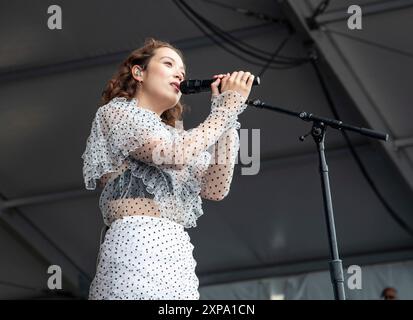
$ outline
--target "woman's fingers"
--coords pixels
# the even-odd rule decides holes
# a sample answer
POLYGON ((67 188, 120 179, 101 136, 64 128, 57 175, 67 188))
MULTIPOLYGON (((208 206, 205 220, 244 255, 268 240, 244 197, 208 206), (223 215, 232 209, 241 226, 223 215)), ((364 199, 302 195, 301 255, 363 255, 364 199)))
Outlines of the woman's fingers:
POLYGON ((214 80, 211 84, 211 90, 212 96, 219 95, 220 93, 218 87, 221 81, 221 77, 220 79, 219 75, 216 75, 212 78, 214 78, 214 80))
POLYGON ((227 75, 225 74, 221 74, 217 75, 215 75, 213 76, 214 80, 216 78, 221 78, 221 79, 225 76, 227 75))
POLYGON ((232 76, 234 80, 247 81, 248 81, 249 77, 252 74, 249 72, 240 71, 236 71, 232 73, 233 74, 229 73, 216 75, 213 76, 214 79, 217 78, 231 77, 232 76))
POLYGON ((255 76, 251 74, 250 74, 249 78, 248 76, 247 84, 250 88, 251 87, 255 78, 255 76))
POLYGON ((218 86, 221 84, 221 90, 224 88, 228 90, 235 89, 241 89, 241 91, 246 91, 248 86, 250 89, 254 80, 254 76, 250 72, 246 71, 235 71, 231 73, 213 75, 213 79, 214 81, 211 85, 213 90, 213 94, 219 94, 218 86))
POLYGON ((245 72, 243 76, 242 77, 242 82, 247 82, 250 77, 251 73, 249 72, 245 72))
POLYGON ((235 81, 240 82, 242 81, 242 78, 245 72, 243 71, 238 71, 238 72, 235 78, 235 81))
POLYGON ((230 75, 229 79, 231 82, 235 81, 236 77, 237 77, 238 73, 239 72, 235 71, 230 75))
POLYGON ((249 96, 254 79, 254 77, 251 72, 239 71, 235 71, 229 76, 225 76, 222 80, 221 88, 221 92, 226 92, 224 91, 232 90, 236 91, 242 95, 247 98, 249 96))

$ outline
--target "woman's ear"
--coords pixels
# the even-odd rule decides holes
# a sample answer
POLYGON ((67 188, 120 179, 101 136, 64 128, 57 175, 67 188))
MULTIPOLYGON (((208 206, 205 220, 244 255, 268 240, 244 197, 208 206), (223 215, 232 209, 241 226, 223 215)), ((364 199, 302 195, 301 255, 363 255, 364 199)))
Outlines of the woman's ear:
POLYGON ((142 82, 143 78, 142 80, 143 75, 142 68, 138 65, 136 65, 132 67, 132 77, 136 80, 140 82, 142 82))

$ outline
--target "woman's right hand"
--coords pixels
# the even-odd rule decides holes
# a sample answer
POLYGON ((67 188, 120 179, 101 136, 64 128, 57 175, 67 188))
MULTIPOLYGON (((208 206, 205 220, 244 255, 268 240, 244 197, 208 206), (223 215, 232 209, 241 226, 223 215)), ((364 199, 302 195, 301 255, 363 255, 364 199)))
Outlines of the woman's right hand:
POLYGON ((221 80, 221 93, 230 90, 236 91, 240 94, 247 99, 250 93, 255 76, 248 72, 240 71, 236 71, 231 74, 227 73, 221 80))

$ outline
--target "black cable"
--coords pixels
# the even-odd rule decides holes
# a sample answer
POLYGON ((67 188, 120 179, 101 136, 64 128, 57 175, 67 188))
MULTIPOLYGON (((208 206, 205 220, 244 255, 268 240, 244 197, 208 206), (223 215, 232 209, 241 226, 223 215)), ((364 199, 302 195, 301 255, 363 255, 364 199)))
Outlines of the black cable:
POLYGON ((357 41, 363 43, 382 49, 390 51, 410 58, 413 58, 413 53, 401 50, 386 46, 385 45, 374 42, 364 39, 347 34, 343 32, 338 31, 331 29, 327 29, 326 32, 337 34, 357 41))
POLYGON ((325 11, 329 5, 330 1, 331 0, 322 0, 316 8, 313 13, 310 19, 313 20, 315 20, 317 16, 325 12, 325 11))
MULTIPOLYGON (((227 32, 224 31, 212 23, 210 23, 219 33, 223 34, 229 38, 232 43, 239 43, 239 44, 251 49, 252 50, 257 52, 261 52, 269 57, 263 57, 263 60, 270 59, 272 59, 272 53, 253 46, 239 39, 238 39, 231 34, 227 32)), ((279 63, 285 63, 283 62, 290 63, 295 64, 295 63, 303 61, 303 62, 307 62, 309 61, 305 58, 290 57, 281 55, 277 55, 277 58, 280 58, 279 63), (284 60, 286 61, 281 61, 284 60)))
MULTIPOLYGON (((236 56, 242 60, 254 65, 263 66, 262 64, 252 61, 242 56, 228 48, 224 44, 220 42, 209 34, 187 11, 189 11, 197 16, 198 20, 202 20, 207 29, 208 28, 215 34, 222 39, 229 45, 234 45, 231 40, 225 37, 222 33, 223 31, 216 27, 208 25, 208 22, 205 22, 205 20, 192 10, 188 8, 189 6, 182 1, 173 0, 177 6, 184 14, 190 20, 208 37, 219 46, 231 54, 236 56)), ((272 65, 268 67, 271 69, 285 69, 297 66, 302 64, 308 62, 308 58, 304 61, 300 61, 299 63, 289 64, 283 61, 277 62, 283 65, 287 65, 287 67, 277 67, 272 65)), ((251 54, 243 49, 238 46, 238 50, 243 52, 247 54, 251 54)), ((262 56, 258 56, 258 60, 262 60, 262 56)), ((264 60, 267 61, 267 59, 264 60)))
POLYGON ((257 12, 252 11, 247 9, 236 7, 231 6, 223 3, 221 2, 210 0, 200 0, 207 3, 210 3, 223 8, 240 13, 249 17, 253 17, 262 20, 270 21, 276 23, 283 24, 287 21, 286 20, 273 17, 263 13, 257 12))
POLYGON ((316 18, 326 10, 328 6, 330 1, 328 0, 322 0, 316 8, 311 16, 305 19, 310 30, 314 30, 319 28, 319 25, 317 21, 316 22, 316 18))
MULTIPOLYGON (((258 59, 267 61, 271 57, 271 53, 263 51, 252 46, 246 43, 241 40, 237 39, 230 34, 224 31, 214 24, 199 14, 187 4, 184 0, 180 0, 181 4, 202 23, 209 29, 225 41, 230 43, 239 50, 243 51, 245 53, 258 59), (249 51, 241 47, 241 45, 249 47, 254 51, 249 51), (264 52, 265 56, 261 56, 256 53, 258 51, 264 52)), ((303 61, 299 58, 285 58, 290 59, 292 63, 303 61)), ((275 62, 281 64, 286 64, 286 62, 282 61, 275 62)))
POLYGON ((228 48, 227 48, 206 31, 203 28, 200 24, 181 7, 181 5, 178 0, 173 0, 173 1, 186 17, 198 27, 204 35, 211 39, 216 44, 223 49, 228 52, 242 60, 248 62, 248 63, 261 66, 261 64, 258 64, 239 55, 235 52, 228 48))
MULTIPOLYGON (((374 182, 366 169, 345 130, 340 130, 350 150, 352 155, 366 180, 379 200, 396 223, 408 234, 413 237, 413 229, 394 211, 390 205, 384 198, 381 194, 378 188, 374 182)), ((327 86, 316 61, 318 61, 318 57, 313 57, 311 63, 315 70, 316 74, 321 86, 329 106, 335 118, 336 119, 340 119, 337 108, 334 103, 327 86)))
MULTIPOLYGON (((197 21, 192 17, 183 9, 180 7, 180 3, 176 0, 173 0, 174 2, 178 7, 187 17, 190 20, 209 38, 214 42, 220 47, 224 49, 226 51, 237 57, 242 60, 247 62, 253 65, 261 66, 262 67, 263 65, 250 60, 245 58, 241 56, 237 53, 228 48, 227 48, 220 42, 203 29, 203 27, 199 25, 197 21)), ((268 67, 271 69, 277 69, 277 70, 281 69, 285 69, 292 68, 289 66, 287 67, 268 67)))
POLYGON ((282 49, 285 46, 289 39, 291 39, 291 35, 286 36, 284 39, 276 49, 274 52, 272 57, 257 75, 260 77, 262 77, 262 76, 268 68, 272 60, 282 49))
MULTIPOLYGON (((266 61, 269 57, 262 56, 256 53, 256 48, 249 46, 255 51, 249 51, 244 48, 240 45, 242 41, 235 38, 230 34, 224 31, 220 28, 199 14, 190 6, 183 0, 178 0, 183 7, 189 12, 200 22, 207 28, 227 43, 231 43, 232 46, 245 53, 257 59, 266 61)), ((277 61, 277 63, 286 64, 286 62, 281 61, 277 61)))
MULTIPOLYGON (((283 27, 287 27, 293 34, 293 28, 291 24, 288 20, 283 17, 277 18, 261 12, 253 11, 249 9, 238 7, 231 6, 218 1, 210 0, 199 0, 201 1, 221 7, 232 11, 236 13, 241 14, 249 18, 253 18, 262 21, 268 21, 273 23, 278 24, 283 27)), ((253 47, 246 43, 238 39, 234 39, 237 41, 242 43, 241 44, 251 48, 256 51, 261 52, 268 55, 272 55, 272 53, 267 51, 262 50, 258 48, 253 47)), ((300 58, 296 58, 284 56, 280 54, 276 56, 281 59, 292 60, 302 59, 300 58)))

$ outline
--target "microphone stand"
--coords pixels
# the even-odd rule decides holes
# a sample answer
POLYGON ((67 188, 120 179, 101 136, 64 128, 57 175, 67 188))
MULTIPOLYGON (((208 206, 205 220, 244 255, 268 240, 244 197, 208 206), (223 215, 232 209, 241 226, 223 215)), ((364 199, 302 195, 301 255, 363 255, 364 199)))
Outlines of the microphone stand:
POLYGON ((325 155, 325 148, 324 143, 327 126, 339 130, 346 130, 355 132, 373 138, 388 141, 389 135, 370 129, 359 127, 344 123, 338 120, 318 116, 304 111, 300 112, 296 112, 279 107, 269 105, 257 99, 251 100, 247 99, 245 103, 248 105, 263 109, 267 109, 271 111, 278 112, 297 117, 304 121, 312 121, 312 127, 311 131, 304 135, 299 137, 299 141, 303 141, 310 133, 316 145, 319 158, 319 169, 323 194, 323 202, 327 227, 328 236, 331 260, 329 263, 331 279, 333 286, 335 300, 345 300, 344 279, 342 264, 339 255, 335 227, 332 201, 329 180, 329 172, 325 155))

